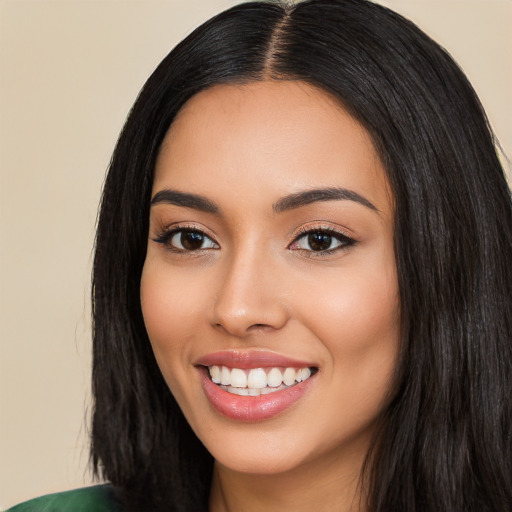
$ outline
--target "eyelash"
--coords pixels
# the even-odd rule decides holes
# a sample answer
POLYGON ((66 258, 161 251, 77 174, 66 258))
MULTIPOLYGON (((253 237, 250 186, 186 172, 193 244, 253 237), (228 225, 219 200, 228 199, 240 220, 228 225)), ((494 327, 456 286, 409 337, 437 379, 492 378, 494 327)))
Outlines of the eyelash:
MULTIPOLYGON (((356 244, 355 240, 340 232, 331 228, 321 226, 317 226, 313 228, 307 227, 300 228, 293 241, 288 245, 288 249, 291 249, 301 253, 305 256, 309 258, 327 256, 333 254, 356 244), (298 247, 294 249, 293 246, 299 243, 300 240, 311 235, 320 235, 329 237, 340 243, 336 247, 317 251, 298 247)), ((218 249, 220 245, 202 230, 192 226, 176 226, 175 228, 164 230, 153 239, 154 242, 164 245, 169 250, 176 253, 189 256, 196 255, 200 251, 218 249), (196 249, 191 249, 179 248, 172 245, 172 240, 176 235, 186 233, 197 234, 211 242, 215 247, 200 247, 196 249)))
POLYGON ((329 227, 321 226, 316 226, 314 227, 301 227, 294 239, 288 247, 291 248, 303 238, 313 235, 321 235, 330 237, 339 242, 339 245, 333 248, 317 251, 299 248, 293 249, 300 252, 305 256, 310 258, 328 256, 337 252, 348 248, 356 244, 356 240, 339 231, 333 229, 329 227))
POLYGON ((166 249, 179 254, 186 254, 190 256, 201 250, 207 250, 216 249, 220 246, 208 235, 204 231, 193 226, 184 226, 182 225, 174 227, 171 229, 165 229, 154 238, 153 239, 154 242, 164 245, 166 249), (171 242, 175 235, 182 233, 193 233, 198 234, 204 238, 210 240, 216 247, 201 248, 188 250, 184 248, 180 248, 173 246, 171 242))

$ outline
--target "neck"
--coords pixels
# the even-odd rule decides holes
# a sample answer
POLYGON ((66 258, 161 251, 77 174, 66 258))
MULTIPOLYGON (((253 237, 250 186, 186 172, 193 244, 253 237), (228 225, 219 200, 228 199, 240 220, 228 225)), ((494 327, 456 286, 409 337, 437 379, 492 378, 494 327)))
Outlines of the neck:
POLYGON ((324 457, 321 464, 310 462, 301 467, 279 474, 252 474, 236 472, 215 461, 210 498, 210 512, 271 512, 290 510, 297 512, 324 512, 336 510, 338 512, 364 512, 360 479, 362 460, 355 466, 353 460, 342 463, 334 457, 328 463, 324 457))

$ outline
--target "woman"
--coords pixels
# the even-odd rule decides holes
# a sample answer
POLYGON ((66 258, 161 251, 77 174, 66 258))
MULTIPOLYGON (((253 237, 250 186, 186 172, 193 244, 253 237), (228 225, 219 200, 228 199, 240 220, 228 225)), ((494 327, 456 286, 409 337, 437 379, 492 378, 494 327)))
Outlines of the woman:
POLYGON ((200 511, 301 509, 383 511, 509 511, 512 504, 510 426, 511 301, 512 211, 509 193, 482 107, 467 80, 445 52, 409 22, 383 7, 361 0, 311 0, 290 7, 259 1, 230 9, 203 25, 171 52, 146 83, 121 134, 106 181, 98 226, 93 288, 94 330, 92 459, 95 471, 113 484, 90 491, 107 509, 200 511))

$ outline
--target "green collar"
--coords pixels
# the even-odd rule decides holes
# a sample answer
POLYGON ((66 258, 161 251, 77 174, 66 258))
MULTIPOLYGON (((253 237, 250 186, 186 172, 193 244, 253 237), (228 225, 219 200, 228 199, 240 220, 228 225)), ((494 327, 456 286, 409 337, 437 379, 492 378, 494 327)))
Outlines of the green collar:
POLYGON ((5 512, 123 512, 115 498, 112 487, 109 485, 98 485, 39 497, 15 506, 5 512))

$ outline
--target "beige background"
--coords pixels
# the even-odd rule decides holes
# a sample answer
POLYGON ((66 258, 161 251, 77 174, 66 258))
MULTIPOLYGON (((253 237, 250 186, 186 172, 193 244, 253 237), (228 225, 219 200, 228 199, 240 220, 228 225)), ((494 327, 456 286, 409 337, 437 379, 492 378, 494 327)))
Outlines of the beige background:
MULTIPOLYGON (((227 0, 2 0, 0 10, 0 509, 39 494, 90 484, 87 468, 90 346, 89 311, 89 282, 95 218, 104 172, 125 117, 142 84, 170 48, 207 17, 238 2, 227 0)), ((389 0, 381 2, 408 16, 444 45, 462 65, 483 101, 496 132, 507 154, 512 156, 512 35, 512 0, 389 0)))

